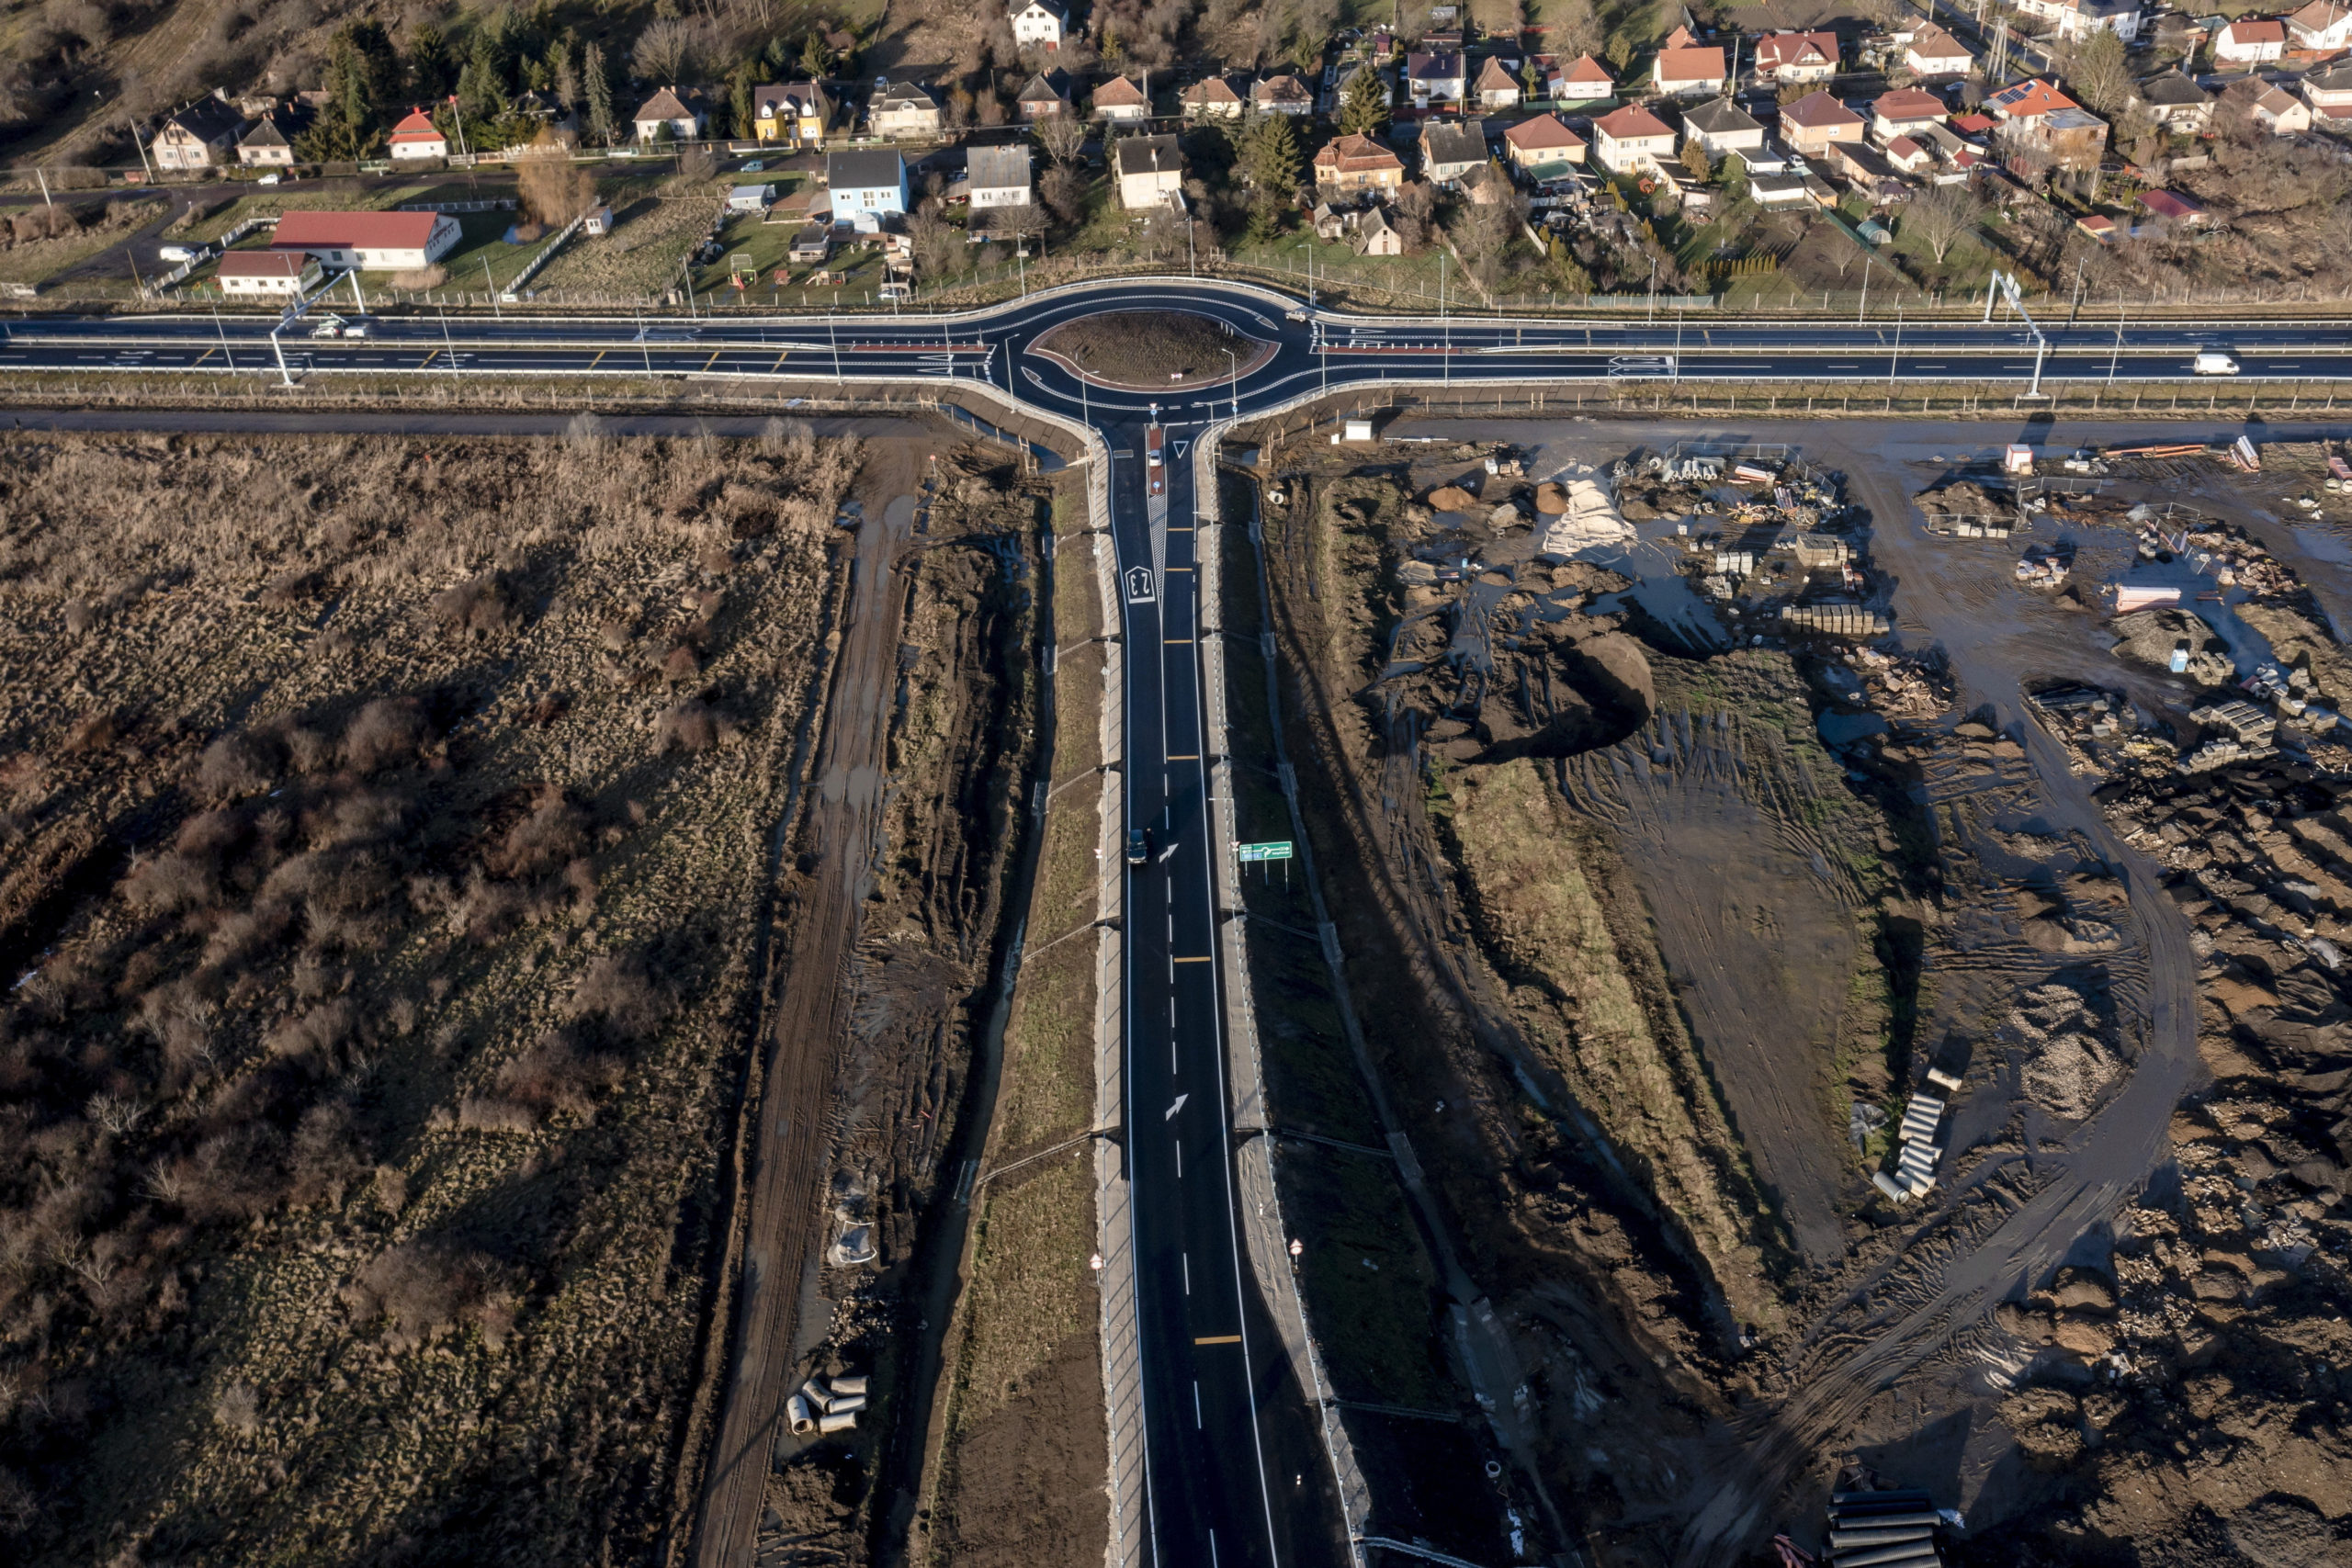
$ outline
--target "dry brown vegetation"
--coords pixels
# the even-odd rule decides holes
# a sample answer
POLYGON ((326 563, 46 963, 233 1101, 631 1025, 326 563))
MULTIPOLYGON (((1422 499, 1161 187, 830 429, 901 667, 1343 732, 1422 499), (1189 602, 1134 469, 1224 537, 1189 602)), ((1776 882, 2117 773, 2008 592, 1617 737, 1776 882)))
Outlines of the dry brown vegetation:
POLYGON ((692 1500, 680 1463, 714 1267, 727 1102, 741 1068, 772 844, 823 672, 830 517, 857 460, 855 446, 776 433, 758 446, 601 440, 584 426, 569 443, 18 437, 0 465, 0 1554, 15 1562, 647 1561, 692 1500))

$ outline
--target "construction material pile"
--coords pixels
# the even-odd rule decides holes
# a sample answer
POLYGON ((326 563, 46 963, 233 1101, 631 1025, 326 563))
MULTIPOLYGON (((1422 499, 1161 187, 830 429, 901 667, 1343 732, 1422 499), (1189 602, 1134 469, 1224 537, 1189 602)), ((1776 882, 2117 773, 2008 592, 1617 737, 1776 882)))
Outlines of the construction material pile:
POLYGON ((1621 547, 1634 541, 1636 533, 1619 510, 1594 468, 1580 466, 1566 471, 1538 490, 1536 499, 1538 513, 1543 519, 1537 541, 1538 555, 1557 558, 1568 558, 1596 547, 1621 547), (1559 510, 1548 508, 1546 491, 1551 492, 1559 510))
POLYGON ((857 1413, 866 1407, 868 1381, 865 1375, 836 1374, 829 1379, 811 1376, 787 1401, 788 1429, 796 1436, 826 1436, 855 1428, 857 1413))
POLYGON ((2007 538, 2015 525, 2016 496, 2007 490, 1989 490, 1971 480, 1961 479, 1919 493, 1915 499, 1921 511, 1928 531, 1950 536, 2007 538))
POLYGON ((1945 1519, 1924 1490, 1834 1492, 1828 1512, 1828 1560, 1834 1568, 1939 1568, 1942 1561, 1936 1545, 1936 1532, 1945 1519))
POLYGON ((1938 716, 1949 706, 1953 696, 1951 683, 1939 668, 1915 658, 1860 649, 1850 656, 1850 663, 1863 681, 1869 705, 1877 713, 1892 717, 1924 719, 1938 716))

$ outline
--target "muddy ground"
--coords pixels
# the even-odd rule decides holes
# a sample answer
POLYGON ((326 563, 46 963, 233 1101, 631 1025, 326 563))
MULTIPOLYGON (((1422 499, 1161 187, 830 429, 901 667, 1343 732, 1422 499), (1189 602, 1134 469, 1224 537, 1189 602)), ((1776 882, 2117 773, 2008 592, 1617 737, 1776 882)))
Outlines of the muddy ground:
MULTIPOLYGON (((1545 1434, 1542 1473, 1572 1505, 1574 1545, 1597 1561, 1729 1560, 1760 1550, 1776 1528, 1819 1546, 1822 1495, 1837 1479, 1927 1487, 1967 1520, 1944 1544, 1963 1560, 2154 1560, 2223 1549, 2263 1562, 2337 1538, 2332 1387, 2278 1360, 2342 1301, 2324 1260, 2339 1218, 2326 1012, 2324 822, 2291 843, 2298 861, 2233 871, 2213 923, 2248 933, 2226 949, 2180 919, 2179 871, 2117 803, 2117 769, 2165 781, 2213 728, 2189 716, 2232 695, 2118 656, 2103 585, 2176 583, 2218 649, 2208 680, 2245 679, 2275 656, 2319 705, 2345 685, 2331 629, 2346 553, 2318 508, 2316 448, 2274 447, 2260 477, 2207 460, 2117 465, 2097 486, 2108 500, 2035 513, 2009 541, 1941 539, 1921 530, 1911 500, 1992 455, 1983 433, 1805 426, 1790 477, 1836 479, 1815 527, 1846 540, 1855 575, 1801 592, 1875 607, 1892 625, 1855 659, 1842 641, 1781 635, 1762 573, 1716 608, 1676 524, 1720 526, 1668 494, 1612 547, 1541 559, 1527 480, 1624 457, 1645 434, 1593 425, 1403 425, 1434 446, 1280 452, 1266 530, 1282 648, 1306 714, 1291 750, 1322 775, 1309 828, 1353 849, 1328 873, 1374 1050, 1486 1288, 1510 1322, 1545 1434), (2206 1163, 2245 1178, 2253 1144, 2261 1224, 2295 1226, 2296 1268, 2246 1247, 2249 1267, 2193 1286, 2222 1230, 2256 1221, 2182 1205, 2180 1173, 2206 1163), (2174 1109, 2211 1092, 2217 1026, 2289 1004, 2280 971, 2305 976, 2292 1046, 2225 1058, 2270 1110, 2191 1124, 2174 1109), (1935 1185, 1917 1200, 1880 1191, 1911 1094, 1948 1099, 1935 1185), (2172 1428, 2118 1422, 2116 1401, 2162 1410, 2202 1371, 2198 1400, 2247 1428, 2228 1451, 2177 1452, 2172 1428), (2144 498, 2198 510, 2188 555, 2147 550, 2121 510, 2144 498), (2086 682, 2133 714, 2120 734, 2026 694, 2086 682), (2010 567, 2028 547, 2074 559, 2072 592, 2027 585, 2010 567), (2133 1321, 2138 1301, 2188 1288, 2205 1303, 2187 1327, 2133 1321), (1456 437, 1509 439, 1526 472, 1490 474, 1456 437), (2243 1491, 2267 1458, 2299 1467, 2271 1498, 2243 1491)), ((1425 1311, 1374 1312, 1328 1280, 1308 1298, 1328 1337, 1405 1333, 1439 1374, 1428 1396, 1476 1416, 1425 1311)), ((1507 1471, 1433 1538, 1474 1557, 1539 1511, 1507 1471)), ((2315 722, 2283 766, 2320 774, 2278 818, 2332 810, 2334 738, 2315 722)), ((2263 799, 2234 773, 2198 773, 2196 789, 2263 799)))

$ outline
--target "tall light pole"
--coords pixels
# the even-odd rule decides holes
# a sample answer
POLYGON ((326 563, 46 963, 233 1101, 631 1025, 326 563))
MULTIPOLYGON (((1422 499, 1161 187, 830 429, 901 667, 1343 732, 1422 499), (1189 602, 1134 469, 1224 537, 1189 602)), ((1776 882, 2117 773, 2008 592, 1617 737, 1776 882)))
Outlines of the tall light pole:
POLYGON ((1442 338, 1442 385, 1450 385, 1450 319, 1446 313, 1446 287, 1451 251, 1442 251, 1441 290, 1440 295, 1442 338))
POLYGON ((1656 281, 1658 261, 1654 257, 1652 266, 1648 291, 1647 325, 1654 326, 1657 298, 1656 281))
POLYGON ((1857 322, 1858 326, 1861 324, 1866 311, 1868 285, 1872 264, 1870 256, 1866 254, 1864 257, 1865 272, 1858 307, 1857 322))
POLYGON ((227 367, 232 374, 235 369, 233 356, 217 305, 211 309, 227 367))
POLYGON ((1229 384, 1233 412, 1233 423, 1238 426, 1238 356, 1235 351, 1229 347, 1225 351, 1228 354, 1229 368, 1229 384))
POLYGON ((454 349, 445 311, 439 316, 445 340, 445 353, 449 360, 453 379, 461 379, 458 362, 455 355, 454 349))
POLYGON ((1895 382, 1900 352, 1903 324, 1903 307, 1899 300, 1898 305, 1898 321, 1893 354, 1890 363, 1889 383, 1891 389, 1895 382))
POLYGON ((2122 297, 2119 289, 2113 344, 2111 350, 2109 369, 2107 379, 2111 384, 2116 375, 2120 344, 2123 305, 2122 297))

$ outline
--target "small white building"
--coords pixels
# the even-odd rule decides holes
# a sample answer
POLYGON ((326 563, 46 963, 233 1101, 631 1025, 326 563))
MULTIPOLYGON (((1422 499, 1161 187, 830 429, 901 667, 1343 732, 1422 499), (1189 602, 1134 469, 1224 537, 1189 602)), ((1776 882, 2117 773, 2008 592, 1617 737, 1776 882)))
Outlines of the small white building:
POLYGON ((323 267, 367 271, 420 270, 432 265, 458 244, 462 231, 457 218, 443 212, 295 210, 283 214, 272 236, 270 250, 283 254, 302 253, 315 258, 323 267))
POLYGON ((632 118, 637 141, 645 144, 666 140, 684 141, 700 139, 707 124, 707 116, 697 107, 689 106, 673 85, 659 90, 639 107, 632 118))
POLYGON ((772 184, 747 184, 732 186, 726 203, 728 211, 742 213, 756 212, 764 213, 775 201, 775 186, 772 184))
POLYGON ((1594 122, 1592 150, 1595 159, 1611 174, 1627 175, 1657 170, 1675 154, 1675 132, 1658 118, 1638 105, 1628 105, 1594 122))
POLYGON ((233 150, 245 127, 243 117, 234 107, 216 96, 200 99, 171 115, 153 138, 151 151, 157 168, 172 171, 191 170, 224 165, 233 160, 233 150))
POLYGON ((1115 142, 1116 176, 1123 209, 1133 212, 1166 206, 1180 200, 1184 168, 1178 138, 1172 135, 1129 137, 1115 142))
POLYGON ((2211 55, 2216 62, 2246 65, 2278 62, 2283 55, 2286 39, 2285 24, 2274 18, 2241 18, 2226 25, 2214 35, 2211 55))
POLYGON ((2312 0, 2286 18, 2287 30, 2295 50, 2320 55, 2334 54, 2352 47, 2352 0, 2312 0))
POLYGON ((1902 61, 1908 68, 1922 77, 1931 78, 1965 76, 1973 70, 1975 57, 1940 27, 1929 25, 1919 28, 1905 50, 1902 61))
POLYGON ((227 252, 219 261, 215 275, 222 293, 232 299, 289 298, 309 292, 323 283, 323 273, 316 258, 306 254, 258 250, 227 252))
POLYGON ((428 115, 420 108, 415 108, 395 125, 389 138, 389 155, 395 162, 447 158, 448 152, 448 141, 428 115))
POLYGON ((1026 206, 1032 203, 1033 167, 1030 149, 1023 143, 1000 146, 978 146, 968 149, 967 187, 970 208, 976 210, 1026 206))
POLYGON ((1067 32, 1067 13, 1063 8, 1042 0, 1007 0, 1012 29, 1016 45, 1022 48, 1040 48, 1057 51, 1067 32))

